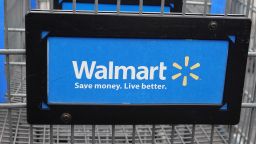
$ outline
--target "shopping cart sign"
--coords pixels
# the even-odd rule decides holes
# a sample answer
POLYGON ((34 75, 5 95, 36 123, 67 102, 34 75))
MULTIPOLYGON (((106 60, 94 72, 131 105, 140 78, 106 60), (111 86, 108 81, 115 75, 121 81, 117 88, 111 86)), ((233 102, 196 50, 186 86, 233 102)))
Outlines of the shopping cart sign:
POLYGON ((174 40, 162 39, 106 38, 83 38, 61 37, 48 37, 48 81, 48 103, 54 104, 59 103, 94 104, 189 104, 193 105, 198 104, 221 105, 223 100, 223 96, 228 50, 228 41, 208 40, 174 40))
MULTIPOLYGON (((140 11, 139 4, 139 0, 124 0, 120 1, 120 6, 118 6, 118 4, 117 0, 98 0, 98 6, 96 9, 95 4, 95 0, 76 0, 76 10, 89 11, 93 11, 97 9, 99 11, 110 12, 114 12, 118 9, 122 12, 138 12, 140 11)), ((161 2, 163 1, 151 0, 143 0, 141 11, 143 12, 152 13, 159 13, 162 11, 166 13, 175 12, 181 12, 183 0, 164 0, 162 10, 161 9, 161 2)), ((68 10, 72 10, 73 8, 73 1, 71 0, 55 0, 54 3, 54 8, 57 9, 68 10)))
POLYGON ((123 124, 140 123, 144 124, 153 123, 174 123, 233 124, 239 121, 243 83, 247 57, 250 28, 250 21, 245 18, 223 18, 211 17, 207 18, 173 17, 151 17, 96 15, 86 15, 31 13, 26 16, 27 66, 28 119, 29 123, 37 123, 60 124, 64 123, 85 124, 123 124), (40 19, 46 19, 41 23, 34 23, 40 19), (87 115, 81 118, 81 114, 87 115))

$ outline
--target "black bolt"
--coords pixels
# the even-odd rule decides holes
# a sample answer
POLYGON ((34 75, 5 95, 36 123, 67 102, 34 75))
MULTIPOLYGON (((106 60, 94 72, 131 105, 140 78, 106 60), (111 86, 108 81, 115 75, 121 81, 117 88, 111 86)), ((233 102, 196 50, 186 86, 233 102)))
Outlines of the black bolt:
POLYGON ((217 29, 218 25, 219 24, 215 21, 211 21, 208 26, 209 30, 213 31, 217 29))
POLYGON ((72 118, 71 114, 67 113, 63 113, 61 116, 61 120, 65 123, 69 123, 70 122, 72 118))

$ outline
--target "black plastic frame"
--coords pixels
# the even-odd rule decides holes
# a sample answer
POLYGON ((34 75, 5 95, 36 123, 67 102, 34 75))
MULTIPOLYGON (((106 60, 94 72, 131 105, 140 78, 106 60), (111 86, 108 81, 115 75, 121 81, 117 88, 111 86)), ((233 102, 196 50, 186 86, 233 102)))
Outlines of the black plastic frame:
POLYGON ((83 14, 69 14, 53 13, 55 14, 33 12, 26 15, 26 55, 27 103, 28 122, 32 124, 127 124, 216 124, 236 124, 239 122, 244 80, 248 51, 251 23, 249 19, 241 17, 224 17, 210 16, 206 17, 194 16, 172 16, 168 17, 148 16, 144 17, 140 16, 101 15, 83 14), (61 105, 48 105, 48 108, 42 108, 42 103, 47 104, 47 36, 75 37, 109 37, 167 39, 190 39, 213 40, 229 40, 229 49, 227 67, 225 81, 223 105, 126 105, 69 105, 65 104, 61 105), (63 114, 70 114, 70 119, 67 121, 63 120, 63 114), (50 33, 41 40, 41 35, 44 30, 50 33), (235 43, 228 38, 231 35, 236 37, 235 43), (227 103, 227 110, 220 108, 227 103))
MULTIPOLYGON (((171 12, 181 12, 182 10, 183 0, 165 0, 165 6, 170 6, 172 3, 174 6, 173 10, 172 8, 171 10, 170 8, 171 12)), ((143 0, 143 5, 156 5, 161 6, 161 0, 143 0)), ((58 0, 54 0, 54 9, 62 9, 62 6, 63 2, 71 2, 74 0, 64 0, 60 1, 58 0)), ((132 5, 139 5, 139 0, 122 0, 121 3, 121 4, 132 5)), ((117 2, 117 0, 98 0, 98 3, 103 4, 116 4, 117 2)), ((76 0, 77 3, 95 3, 95 0, 76 0)))

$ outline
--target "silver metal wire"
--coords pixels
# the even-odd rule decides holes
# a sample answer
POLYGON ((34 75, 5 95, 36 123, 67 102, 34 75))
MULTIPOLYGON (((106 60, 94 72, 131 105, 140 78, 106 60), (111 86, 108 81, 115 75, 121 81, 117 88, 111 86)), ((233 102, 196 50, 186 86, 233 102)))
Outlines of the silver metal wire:
POLYGON ((53 125, 50 125, 50 144, 53 144, 53 125))
POLYGON ((49 6, 50 4, 50 9, 49 9, 51 13, 54 11, 54 0, 48 0, 50 1, 49 6))
POLYGON ((164 12, 165 0, 161 0, 161 13, 163 16, 164 12))
POLYGON ((136 132, 136 125, 133 125, 132 132, 132 144, 135 144, 135 140, 136 132))
POLYGON ((183 0, 182 11, 182 13, 183 17, 186 13, 186 3, 187 5, 186 0, 183 0))
MULTIPOLYGON (((29 144, 33 144, 33 125, 30 125, 29 128, 29 144)), ((50 138, 50 142, 53 142, 53 138, 52 141, 50 138)))
POLYGON ((246 11, 246 17, 250 16, 249 15, 250 8, 251 4, 251 0, 247 0, 246 11))
POLYGON ((115 144, 115 125, 112 125, 112 144, 115 144))
POLYGON ((211 133, 210 140, 210 144, 214 143, 213 142, 214 136, 214 127, 216 126, 212 125, 211 128, 211 133))
POLYGON ((155 144, 155 125, 152 125, 152 144, 155 144))
POLYGON ((73 0, 72 5, 73 13, 76 13, 76 0, 73 0))
POLYGON ((71 125, 71 133, 70 140, 71 138, 70 142, 71 140, 71 144, 74 144, 74 133, 75 129, 74 131, 74 125, 71 125))
POLYGON ((94 5, 95 10, 94 8, 95 15, 96 14, 98 14, 98 0, 95 0, 94 5))
POLYGON ((97 126, 93 125, 92 126, 92 144, 95 144, 95 127, 97 126))
POLYGON ((142 14, 143 10, 143 0, 139 0, 139 14, 142 14))
POLYGON ((204 11, 203 15, 206 16, 207 12, 208 0, 204 0, 204 11))
POLYGON ((121 0, 117 0, 117 14, 121 13, 120 12, 120 10, 121 0))
POLYGON ((229 13, 230 12, 231 0, 226 0, 226 4, 225 8, 226 6, 225 11, 225 15, 226 17, 229 13))
MULTIPOLYGON (((18 37, 19 41, 24 41, 24 34, 25 30, 23 21, 18 25, 9 24, 9 17, 13 12, 6 9, 11 6, 13 0, 4 0, 5 14, 4 22, 5 28, 5 49, 0 49, 0 55, 4 55, 6 59, 5 65, 7 82, 7 94, 8 102, 0 104, 0 143, 7 144, 12 143, 23 144, 28 143, 32 144, 75 143, 91 143, 96 144, 100 143, 104 144, 107 143, 126 144, 130 143, 135 144, 148 144, 152 143, 161 144, 186 144, 191 143, 204 144, 208 143, 212 144, 225 144, 229 143, 244 144, 256 144, 256 123, 255 109, 256 107, 255 98, 256 76, 256 53, 255 49, 256 43, 256 34, 255 30, 256 16, 255 0, 227 0, 225 10, 223 16, 232 18, 232 14, 243 14, 247 17, 251 18, 253 23, 250 50, 248 54, 248 60, 245 83, 245 91, 242 106, 241 122, 235 126, 211 125, 131 125, 133 126, 125 125, 99 126, 80 126, 76 127, 75 125, 70 126, 40 125, 28 125, 26 119, 26 68, 24 43, 22 42, 13 47, 12 43, 14 35, 18 37)), ((183 0, 182 12, 179 13, 184 16, 189 16, 193 13, 199 13, 206 17, 211 14, 209 13, 211 1, 207 0, 183 0)), ((52 13, 63 12, 63 11, 54 9, 54 0, 48 0, 48 9, 43 11, 47 11, 52 13)), ((161 8, 157 16, 172 16, 172 13, 167 13, 164 11, 165 1, 161 0, 161 8)), ((77 5, 76 0, 72 0, 72 10, 64 13, 86 13, 86 11, 83 12, 77 11, 77 5)), ((89 13, 100 14, 104 14, 98 9, 99 1, 95 0, 94 11, 89 13)), ((143 0, 139 0, 139 9, 137 14, 144 16, 143 9, 143 0)), ((125 14, 119 10, 123 1, 117 0, 116 14, 125 14)), ((22 0, 24 4, 19 3, 24 6, 27 11, 31 9, 29 0, 22 0)), ((46 0, 38 0, 38 6, 43 1, 45 5, 46 0)), ((129 13, 125 15, 130 15, 133 13, 129 13)))

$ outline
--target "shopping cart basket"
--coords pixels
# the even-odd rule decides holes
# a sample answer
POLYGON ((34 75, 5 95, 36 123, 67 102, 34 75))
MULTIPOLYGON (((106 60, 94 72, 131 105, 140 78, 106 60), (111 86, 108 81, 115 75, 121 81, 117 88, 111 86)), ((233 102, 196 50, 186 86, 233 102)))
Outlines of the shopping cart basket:
MULTIPOLYGON (((5 45, 4 49, 0 49, 0 54, 5 56, 5 69, 7 90, 5 95, 7 99, 5 103, 0 103, 0 143, 13 143, 17 144, 34 143, 42 144, 47 143, 115 143, 119 144, 126 143, 160 143, 164 144, 171 143, 173 144, 184 143, 242 143, 255 144, 256 140, 255 91, 256 82, 255 67, 255 58, 256 54, 255 50, 256 38, 255 29, 256 3, 254 0, 227 0, 222 17, 230 17, 233 15, 243 15, 252 19, 252 29, 250 45, 250 49, 247 66, 245 84, 243 98, 241 119, 239 124, 234 126, 216 125, 127 125, 73 125, 28 125, 26 118, 26 83, 25 40, 24 15, 34 8, 53 13, 60 10, 55 10, 53 0, 38 0, 33 8, 29 0, 4 0, 4 24, 5 30, 4 39, 5 45)), ((198 13, 206 17, 210 14, 212 4, 217 4, 207 0, 183 0, 181 15, 185 16, 198 13)), ((73 10, 68 13, 76 12, 76 1, 73 0, 72 5, 73 10)), ((160 11, 157 15, 165 16, 165 13, 160 11)), ((102 12, 94 10, 93 13, 99 14, 102 12)), ((144 15, 141 12, 136 15, 144 15)), ((95 0, 95 4, 97 5, 97 0, 95 0)))

